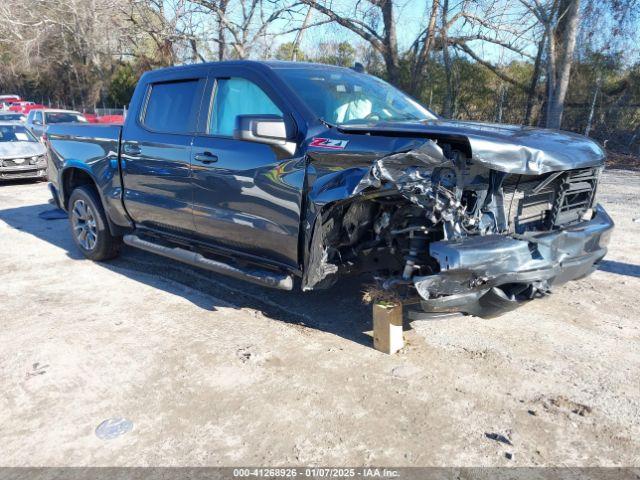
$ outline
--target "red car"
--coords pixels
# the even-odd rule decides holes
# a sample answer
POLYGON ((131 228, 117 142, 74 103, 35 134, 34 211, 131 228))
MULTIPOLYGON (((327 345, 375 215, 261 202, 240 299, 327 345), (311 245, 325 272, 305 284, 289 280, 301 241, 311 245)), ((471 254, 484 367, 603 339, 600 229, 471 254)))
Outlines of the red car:
POLYGON ((104 115, 106 116, 101 116, 97 117, 97 123, 108 124, 113 124, 122 125, 124 122, 124 116, 122 115, 104 115))
POLYGON ((22 113, 27 114, 32 110, 37 109, 43 109, 47 108, 47 107, 41 104, 33 103, 28 105, 27 105, 23 108, 22 113))
POLYGON ((21 101, 21 100, 20 96, 16 95, 0 95, 0 110, 8 110, 11 105, 15 102, 17 102, 21 101))
POLYGON ((98 116, 95 114, 83 113, 84 116, 89 123, 98 123, 98 116))
POLYGON ((29 113, 30 110, 36 109, 40 109, 47 108, 43 105, 28 101, 20 101, 18 102, 13 102, 9 108, 9 111, 17 112, 22 113, 29 113))

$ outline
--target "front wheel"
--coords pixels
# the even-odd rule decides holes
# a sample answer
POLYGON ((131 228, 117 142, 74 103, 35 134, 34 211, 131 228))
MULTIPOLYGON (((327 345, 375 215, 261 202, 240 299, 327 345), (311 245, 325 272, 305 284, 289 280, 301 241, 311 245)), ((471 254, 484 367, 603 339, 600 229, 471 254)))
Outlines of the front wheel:
POLYGON ((111 235, 104 210, 98 197, 93 189, 87 186, 81 186, 72 191, 69 201, 69 221, 74 242, 79 249, 86 258, 96 261, 106 260, 117 256, 121 243, 121 238, 111 235))

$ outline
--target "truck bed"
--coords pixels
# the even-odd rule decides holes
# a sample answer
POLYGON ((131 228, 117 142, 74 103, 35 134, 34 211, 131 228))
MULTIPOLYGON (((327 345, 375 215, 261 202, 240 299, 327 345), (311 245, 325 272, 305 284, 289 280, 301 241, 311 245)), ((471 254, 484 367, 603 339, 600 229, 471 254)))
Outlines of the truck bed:
POLYGON ((95 180, 97 188, 110 220, 120 224, 128 224, 128 220, 121 199, 122 187, 119 171, 119 154, 122 126, 116 125, 82 124, 70 123, 52 125, 47 129, 45 142, 48 148, 48 175, 54 195, 60 205, 65 207, 70 191, 65 187, 71 176, 84 174, 95 180))

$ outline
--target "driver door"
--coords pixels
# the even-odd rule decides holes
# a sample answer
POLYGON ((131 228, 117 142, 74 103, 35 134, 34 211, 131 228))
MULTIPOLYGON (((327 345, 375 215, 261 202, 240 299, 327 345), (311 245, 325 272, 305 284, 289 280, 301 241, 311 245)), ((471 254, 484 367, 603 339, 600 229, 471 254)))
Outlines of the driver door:
POLYGON ((192 152, 193 211, 196 231, 207 240, 240 252, 272 260, 290 267, 298 267, 298 239, 300 223, 302 194, 305 172, 304 160, 286 153, 274 146, 233 138, 237 115, 275 115, 284 117, 290 114, 286 104, 261 76, 254 75, 247 68, 213 68, 208 82, 209 106, 198 134, 193 139, 192 152))

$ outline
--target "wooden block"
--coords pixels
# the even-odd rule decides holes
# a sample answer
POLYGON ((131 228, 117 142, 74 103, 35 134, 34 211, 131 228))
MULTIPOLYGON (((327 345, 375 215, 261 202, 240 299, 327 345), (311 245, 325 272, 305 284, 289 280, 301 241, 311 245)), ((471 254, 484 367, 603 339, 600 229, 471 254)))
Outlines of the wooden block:
POLYGON ((402 305, 397 303, 383 302, 373 303, 373 329, 374 349, 388 354, 392 354, 403 348, 404 344, 403 335, 403 312, 402 305))

